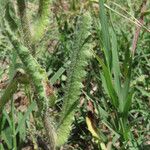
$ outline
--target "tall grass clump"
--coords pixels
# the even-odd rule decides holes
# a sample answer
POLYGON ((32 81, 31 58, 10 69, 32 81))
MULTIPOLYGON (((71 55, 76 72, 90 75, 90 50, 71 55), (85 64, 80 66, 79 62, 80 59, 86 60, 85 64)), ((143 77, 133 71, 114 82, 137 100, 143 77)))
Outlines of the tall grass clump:
MULTIPOLYGON (((130 108, 131 108, 132 100, 133 95, 134 91, 130 86, 131 79, 132 65, 132 57, 130 53, 130 49, 126 50, 125 59, 123 64, 122 66, 119 60, 119 54, 116 35, 115 30, 111 24, 110 26, 107 18, 109 17, 106 14, 104 2, 103 0, 99 0, 99 14, 100 22, 99 26, 97 26, 98 35, 100 44, 100 48, 104 54, 104 58, 103 58, 94 52, 95 57, 101 67, 100 74, 101 79, 104 90, 108 96, 109 102, 111 104, 108 109, 105 113, 105 115, 101 108, 100 115, 104 114, 104 116, 102 116, 104 124, 112 131, 114 138, 114 142, 116 140, 115 139, 119 139, 120 145, 121 146, 125 147, 124 144, 128 144, 127 143, 131 138, 132 134, 130 129, 130 125, 128 120, 130 108), (113 117, 109 120, 109 113, 114 113, 113 117)), ((104 139, 101 136, 100 134, 100 139, 104 139)))

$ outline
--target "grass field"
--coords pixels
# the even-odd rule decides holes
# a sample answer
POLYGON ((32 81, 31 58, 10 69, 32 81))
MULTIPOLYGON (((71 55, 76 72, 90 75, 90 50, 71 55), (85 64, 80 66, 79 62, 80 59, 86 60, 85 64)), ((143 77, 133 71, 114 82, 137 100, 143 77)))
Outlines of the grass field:
POLYGON ((0 150, 150 150, 150 45, 150 1, 146 0, 60 0, 0 0, 0 150))

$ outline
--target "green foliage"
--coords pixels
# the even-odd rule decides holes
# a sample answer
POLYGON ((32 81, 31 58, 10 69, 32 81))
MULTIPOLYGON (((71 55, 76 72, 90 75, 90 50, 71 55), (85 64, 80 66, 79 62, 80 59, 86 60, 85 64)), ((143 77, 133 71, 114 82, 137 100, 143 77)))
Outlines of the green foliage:
POLYGON ((8 101, 9 99, 12 95, 12 93, 13 95, 17 88, 17 80, 15 79, 13 79, 8 86, 3 95, 1 98, 0 105, 0 114, 2 111, 4 106, 8 101))
MULTIPOLYGON (((51 149, 54 149, 55 145, 55 141, 54 136, 51 125, 47 119, 48 115, 49 117, 47 110, 48 112, 48 99, 49 97, 50 101, 55 99, 53 94, 48 96, 46 94, 46 88, 48 81, 48 79, 45 70, 41 68, 37 61, 36 60, 31 54, 29 50, 19 42, 15 36, 11 31, 9 28, 9 27, 5 21, 5 28, 8 36, 11 42, 19 56, 25 67, 26 71, 28 74, 30 78, 34 84, 35 89, 37 94, 37 103, 40 113, 40 114, 44 121, 45 128, 47 131, 47 135, 48 133, 51 149), (51 98, 52 96, 52 99, 51 98)), ((51 102, 50 104, 52 104, 51 102)))
POLYGON ((92 20, 89 13, 87 12, 78 20, 76 29, 72 46, 71 47, 71 54, 70 58, 71 62, 68 72, 67 86, 64 98, 64 102, 62 110, 60 117, 60 120, 57 131, 58 136, 57 139, 57 145, 59 146, 63 144, 67 141, 71 129, 71 125, 73 121, 74 111, 75 113, 75 108, 77 107, 78 103, 79 96, 81 92, 81 88, 83 87, 82 82, 84 76, 85 78, 86 73, 84 69, 85 67, 86 65, 87 67, 88 58, 92 56, 91 49, 92 51, 92 43, 87 39, 90 37, 91 33, 91 28, 92 20))
MULTIPOLYGON (((29 107, 27 112, 23 115, 22 113, 18 113, 16 117, 18 118, 18 122, 17 126, 14 126, 15 120, 12 119, 12 116, 9 116, 5 110, 3 110, 3 113, 1 125, 1 137, 5 142, 6 145, 1 144, 1 147, 5 147, 6 150, 6 148, 8 149, 12 149, 14 148, 13 144, 14 144, 13 140, 19 135, 20 139, 19 137, 20 145, 25 138, 26 134, 26 125, 25 127, 26 121, 29 117, 29 116, 33 110, 34 110, 36 105, 35 106, 35 102, 32 102, 32 103, 29 107), (7 125, 8 123, 9 125, 9 126, 7 125)), ((13 107, 14 111, 11 115, 14 115, 16 111, 13 107)), ((19 148, 19 145, 18 146, 19 148)), ((1 148, 3 150, 4 148, 3 149, 1 148)))
POLYGON ((25 0, 17 0, 17 5, 20 18, 21 26, 21 32, 22 30, 21 34, 25 45, 26 46, 31 50, 33 49, 31 49, 32 45, 32 41, 31 32, 29 21, 27 14, 27 8, 26 4, 27 5, 25 0))
POLYGON ((111 68, 111 52, 110 48, 111 50, 110 45, 109 30, 107 21, 107 17, 105 13, 104 4, 103 0, 99 0, 100 11, 99 14, 101 23, 102 35, 102 40, 103 50, 104 52, 107 65, 111 68))
MULTIPOLYGON (((42 100, 46 99, 44 95, 44 91, 43 86, 40 86, 42 82, 42 80, 45 80, 45 74, 44 70, 41 70, 39 64, 37 62, 30 53, 28 49, 20 43, 10 30, 8 26, 8 24, 6 27, 8 36, 19 56, 24 64, 24 66, 25 66, 28 73, 32 76, 33 80, 33 81, 36 85, 36 89, 40 91, 41 95, 42 96, 40 96, 42 100)), ((43 108, 42 104, 41 106, 39 105, 40 108, 43 108)), ((44 107, 44 111, 46 109, 45 107, 48 107, 46 106, 44 107)))
POLYGON ((52 0, 39 0, 39 9, 36 23, 35 24, 34 30, 35 32, 33 38, 33 42, 38 41, 42 38, 43 34, 45 31, 45 30, 49 23, 49 17, 51 14, 49 6, 52 2, 52 0))
MULTIPOLYGON (((0 41, 0 141, 0 150, 9 149, 17 150, 22 148, 30 143, 34 148, 39 147, 43 149, 55 149, 56 145, 62 149, 78 149, 82 150, 87 149, 149 149, 148 138, 150 124, 149 117, 149 88, 150 81, 149 78, 149 55, 149 48, 150 36, 148 27, 149 17, 149 10, 140 13, 141 5, 144 1, 137 0, 133 3, 129 0, 125 1, 121 0, 94 0, 90 1, 68 0, 64 1, 40 0, 39 1, 33 0, 0 0, 0 41), (137 20, 142 14, 144 18, 144 25, 142 25, 136 49, 135 55, 131 57, 132 41, 136 26, 140 27, 141 23, 137 20), (19 100, 23 97, 15 98, 19 91, 23 91, 29 103, 24 113, 20 112, 17 105, 19 100), (95 57, 88 64, 92 49, 95 57), (56 98, 54 90, 57 90, 57 100, 56 98), (55 87, 53 88, 47 83, 49 82, 55 87), (10 103, 5 106, 10 99, 10 103), (38 142, 44 143, 44 146, 38 142), (4 26, 3 20, 6 21, 4 26), (14 93, 16 94, 13 98, 14 93)), ((150 6, 148 0, 146 6, 150 6)))
POLYGON ((100 0, 99 6, 101 11, 100 20, 102 25, 101 27, 102 33, 103 31, 102 37, 104 45, 104 53, 105 55, 106 65, 100 57, 96 55, 96 57, 99 63, 102 67, 102 69, 101 76, 103 85, 105 89, 105 90, 109 96, 110 101, 113 106, 115 115, 114 120, 114 125, 113 130, 115 130, 119 135, 120 133, 122 140, 123 138, 122 142, 125 141, 129 140, 129 135, 128 116, 129 110, 131 106, 133 91, 130 87, 131 75, 132 58, 131 58, 129 50, 127 50, 127 54, 125 60, 126 64, 126 73, 121 73, 119 58, 118 57, 119 55, 117 47, 117 40, 114 29, 112 27, 110 34, 109 33, 108 23, 106 17, 105 19, 104 2, 103 4, 100 0), (111 58, 112 62, 110 62, 108 58, 111 58), (123 76, 124 81, 122 81, 121 76, 123 76), (105 53, 106 49, 109 53, 105 53), (115 120, 119 120, 116 123, 115 120), (112 49, 109 52, 108 50, 112 49), (109 65, 112 63, 112 66, 109 65), (111 36, 111 40, 110 42, 110 38, 111 36))
MULTIPOLYGON (((14 48, 14 49, 20 58, 23 63, 26 72, 29 76, 29 79, 33 82, 35 90, 38 108, 39 108, 40 114, 43 120, 47 135, 49 138, 49 144, 51 149, 55 149, 55 141, 52 126, 51 122, 47 119, 49 116, 47 111, 49 106, 48 104, 48 100, 51 108, 53 104, 54 106, 55 94, 50 91, 52 93, 48 94, 46 90, 51 90, 49 86, 49 82, 46 73, 44 69, 42 69, 36 60, 31 54, 28 48, 32 48, 30 46, 31 38, 29 34, 30 34, 28 20, 26 12, 26 6, 25 1, 18 1, 18 5, 22 27, 23 37, 25 46, 23 45, 21 40, 18 40, 14 32, 11 32, 10 28, 13 23, 14 26, 14 22, 11 22, 12 17, 11 17, 9 12, 10 8, 8 6, 6 9, 7 19, 9 23, 9 26, 5 20, 4 21, 4 27, 8 37, 14 48)), ((14 80, 13 76, 16 68, 14 66, 11 72, 11 78, 15 81, 10 82, 10 88, 8 87, 1 100, 1 110, 2 110, 5 104, 13 94, 17 87, 17 83, 18 85, 17 79, 14 80), (14 90, 10 90, 11 87, 14 90)), ((48 3, 45 3, 45 1, 41 1, 41 5, 43 4, 47 4, 47 10, 49 7, 48 3)), ((44 18, 46 17, 42 16, 42 20, 46 19, 44 18)), ((16 145, 16 141, 12 142, 16 145)), ((45 10, 45 7, 41 8, 45 10)), ((45 15, 45 13, 40 13, 45 15)), ((17 146, 14 146, 15 150, 16 149, 15 147, 17 146)))

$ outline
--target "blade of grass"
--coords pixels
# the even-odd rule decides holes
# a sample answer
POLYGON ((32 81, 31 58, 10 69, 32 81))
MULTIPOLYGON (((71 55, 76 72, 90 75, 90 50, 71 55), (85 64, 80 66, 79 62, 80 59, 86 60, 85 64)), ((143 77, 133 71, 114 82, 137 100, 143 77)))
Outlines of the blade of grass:
POLYGON ((65 63, 63 67, 60 67, 56 73, 51 77, 50 82, 52 85, 58 80, 61 75, 65 72, 66 68, 70 62, 69 61, 65 63))
POLYGON ((95 53, 95 56, 97 60, 100 64, 102 66, 103 72, 104 73, 102 73, 105 79, 108 92, 109 92, 110 100, 115 108, 118 108, 119 100, 118 102, 118 97, 113 85, 112 81, 112 77, 110 73, 110 72, 106 66, 103 62, 101 58, 99 58, 95 53))
POLYGON ((13 150, 17 150, 17 142, 16 139, 17 141, 15 134, 16 129, 15 126, 15 108, 13 98, 11 98, 11 119, 12 129, 11 127, 12 140, 13 150))
POLYGON ((5 142, 8 148, 8 149, 12 149, 12 140, 11 133, 11 129, 9 127, 7 128, 4 130, 3 130, 2 134, 2 138, 5 142))
POLYGON ((121 86, 120 79, 120 71, 119 60, 118 55, 117 44, 117 40, 116 35, 113 29, 111 29, 111 33, 110 31, 112 38, 111 37, 112 49, 112 68, 114 76, 114 83, 116 91, 118 95, 119 98, 120 96, 120 90, 121 86))
POLYGON ((3 145, 4 144, 0 143, 0 148, 1 150, 5 150, 3 145))
POLYGON ((102 34, 102 40, 104 48, 103 48, 105 56, 107 66, 110 68, 111 68, 111 53, 110 48, 111 50, 110 45, 110 41, 108 28, 107 17, 105 13, 105 9, 103 0, 99 0, 99 10, 100 8, 99 14, 101 26, 102 34))
POLYGON ((4 116, 7 120, 10 128, 12 128, 11 120, 8 114, 5 110, 3 110, 3 114, 4 116))
POLYGON ((121 90, 121 99, 119 107, 120 111, 123 112, 125 105, 128 95, 130 88, 131 74, 131 57, 130 60, 129 66, 130 64, 129 68, 128 66, 127 75, 125 76, 125 80, 124 85, 121 90))
MULTIPOLYGON (((20 143, 23 139, 24 141, 26 137, 26 133, 27 127, 26 126, 28 125, 24 124, 23 123, 21 130, 19 132, 19 138, 20 136, 19 141, 20 143)), ((20 120, 25 116, 20 112, 18 112, 18 122, 22 121, 20 120)))
MULTIPOLYGON (((126 13, 128 14, 126 15, 123 14, 116 10, 111 8, 111 7, 106 4, 104 4, 105 7, 119 16, 124 18, 128 21, 138 26, 138 27, 142 27, 144 29, 148 32, 150 32, 150 29, 143 25, 133 16, 130 15, 131 14, 126 13), (131 16, 130 17, 126 16, 129 15, 131 16)), ((91 2, 98 4, 98 0, 94 0, 91 2)), ((149 14, 149 11, 148 11, 143 14, 147 15, 149 14)))
POLYGON ((123 113, 126 118, 129 112, 129 110, 131 106, 133 93, 134 93, 134 92, 133 88, 132 90, 128 95, 124 105, 124 108, 123 113))
POLYGON ((21 131, 22 126, 25 122, 25 121, 29 116, 30 114, 34 109, 36 105, 35 101, 33 101, 29 107, 27 111, 23 117, 18 123, 18 126, 16 130, 16 136, 19 131, 20 129, 21 131))

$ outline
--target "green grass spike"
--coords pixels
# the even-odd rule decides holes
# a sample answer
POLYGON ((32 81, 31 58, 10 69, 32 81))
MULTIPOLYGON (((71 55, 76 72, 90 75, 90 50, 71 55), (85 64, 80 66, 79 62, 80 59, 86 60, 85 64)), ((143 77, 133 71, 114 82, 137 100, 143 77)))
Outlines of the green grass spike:
POLYGON ((77 105, 79 101, 79 98, 81 91, 82 86, 83 88, 82 81, 86 74, 85 70, 84 70, 88 63, 89 58, 92 56, 92 52, 91 50, 93 46, 92 43, 87 40, 91 34, 91 27, 92 21, 91 17, 89 13, 86 13, 80 17, 77 23, 77 27, 75 32, 73 44, 71 47, 71 54, 70 58, 71 62, 68 72, 68 81, 66 91, 64 98, 64 102, 62 110, 60 117, 60 120, 57 131, 57 146, 63 145, 67 140, 69 136, 71 128, 71 125, 73 121, 74 113, 76 109, 77 105))

